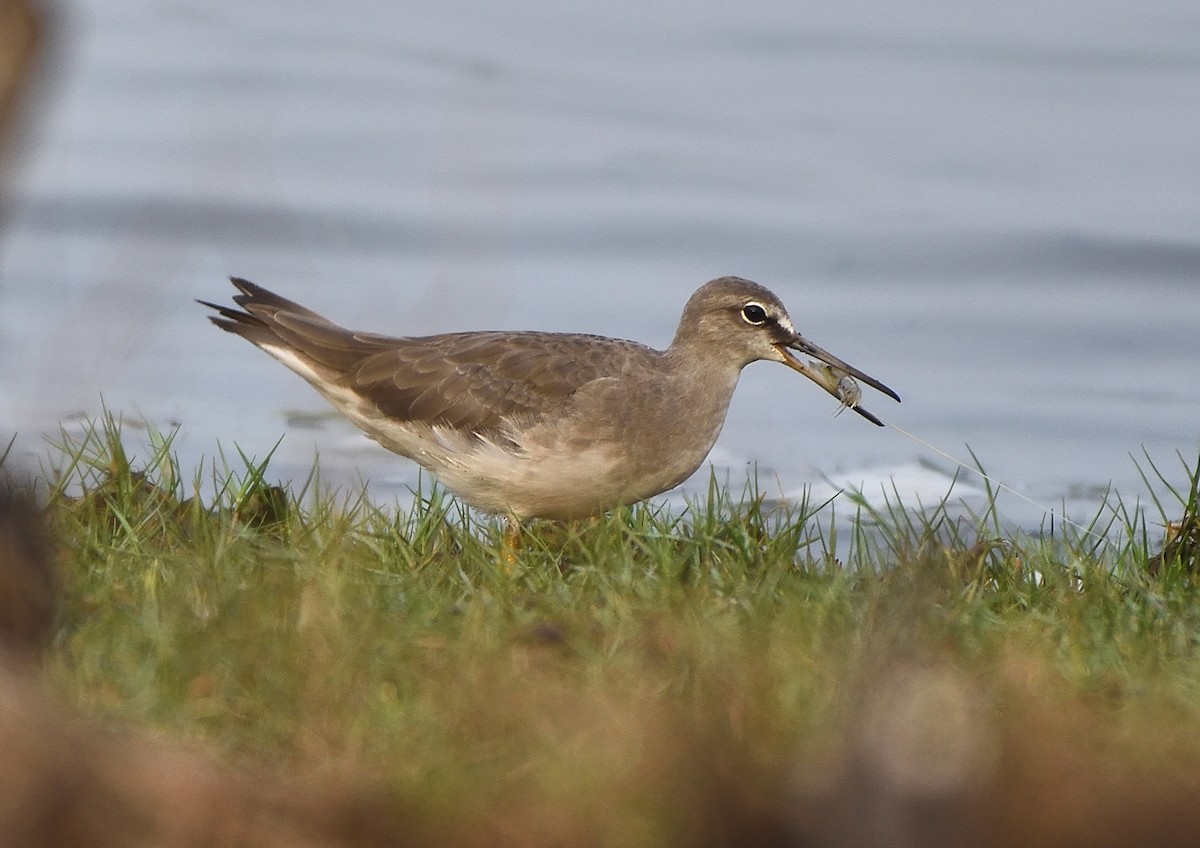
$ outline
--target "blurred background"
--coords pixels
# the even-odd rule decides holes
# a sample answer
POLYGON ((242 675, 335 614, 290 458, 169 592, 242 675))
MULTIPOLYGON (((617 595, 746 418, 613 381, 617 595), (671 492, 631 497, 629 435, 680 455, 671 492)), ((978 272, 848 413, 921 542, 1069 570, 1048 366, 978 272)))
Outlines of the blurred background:
MULTIPOLYGON (((48 453, 44 436, 108 410, 179 433, 175 445, 186 469, 224 448, 262 457, 284 436, 271 468, 277 480, 306 475, 317 452, 325 479, 340 486, 367 479, 376 498, 403 497, 417 470, 326 412, 324 400, 275 361, 209 325, 194 298, 227 301, 229 273, 248 277, 353 328, 396 334, 494 328, 587 331, 667 345, 684 302, 698 284, 723 273, 750 277, 777 291, 809 338, 900 391, 903 406, 870 397, 866 408, 959 456, 970 447, 990 473, 1032 498, 1086 517, 1110 484, 1129 498, 1145 491, 1132 457, 1195 460, 1200 443, 1200 5, 1191 0, 1015 0, 1011 2, 611 2, 428 0, 325 3, 273 0, 79 0, 47 6, 54 25, 33 95, 21 102, 19 143, 9 151, 0 245, 0 433, 18 433, 13 456, 33 465, 48 453)), ((933 502, 947 492, 954 467, 895 431, 872 427, 786 368, 757 363, 746 370, 712 462, 737 485, 757 467, 763 492, 792 497, 848 485, 933 502)), ((1036 527, 1039 511, 1006 494, 999 501, 1011 520, 1036 527)), ((969 501, 979 484, 965 477, 955 490, 969 501)))

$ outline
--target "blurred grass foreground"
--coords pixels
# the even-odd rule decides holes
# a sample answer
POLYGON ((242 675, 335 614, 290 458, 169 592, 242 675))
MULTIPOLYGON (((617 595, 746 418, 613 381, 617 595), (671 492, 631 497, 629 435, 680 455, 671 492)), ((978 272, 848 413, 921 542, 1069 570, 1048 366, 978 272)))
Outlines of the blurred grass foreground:
POLYGON ((110 417, 51 448, 40 479, 11 484, 0 509, 0 840, 4 846, 594 846, 1193 845, 1200 827, 1200 693, 1197 465, 1146 468, 1176 496, 1147 518, 1115 499, 1085 532, 1003 536, 993 509, 964 522, 938 507, 920 513, 861 514, 852 538, 836 542, 820 508, 767 509, 760 497, 734 497, 717 486, 680 516, 641 506, 577 525, 533 524, 513 564, 500 558, 501 524, 472 515, 434 488, 405 509, 323 491, 315 477, 293 492, 267 485, 265 463, 241 457, 186 474, 172 457, 170 437, 151 433, 147 456, 128 455, 119 422, 110 417))

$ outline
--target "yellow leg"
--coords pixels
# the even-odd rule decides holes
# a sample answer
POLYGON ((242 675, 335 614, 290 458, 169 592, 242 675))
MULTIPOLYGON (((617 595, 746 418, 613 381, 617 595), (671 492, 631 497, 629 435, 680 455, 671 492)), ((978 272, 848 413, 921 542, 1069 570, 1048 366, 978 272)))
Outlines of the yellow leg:
POLYGON ((511 574, 516 567, 517 559, 517 554, 521 546, 521 525, 518 519, 511 515, 506 517, 500 556, 501 566, 506 573, 511 574))

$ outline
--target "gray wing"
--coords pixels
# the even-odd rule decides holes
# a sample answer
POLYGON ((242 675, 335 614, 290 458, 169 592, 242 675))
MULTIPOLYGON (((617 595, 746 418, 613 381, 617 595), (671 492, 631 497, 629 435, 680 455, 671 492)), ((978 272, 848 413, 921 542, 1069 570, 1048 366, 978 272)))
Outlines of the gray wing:
POLYGON ((542 333, 476 332, 419 337, 395 338, 348 330, 303 307, 243 279, 230 278, 241 293, 232 299, 242 310, 200 301, 220 313, 209 318, 214 324, 261 347, 284 348, 300 358, 330 384, 351 390, 395 420, 441 424, 481 432, 500 431, 506 418, 535 418, 594 379, 618 375, 635 364, 661 355, 657 351, 634 342, 587 335, 542 333))

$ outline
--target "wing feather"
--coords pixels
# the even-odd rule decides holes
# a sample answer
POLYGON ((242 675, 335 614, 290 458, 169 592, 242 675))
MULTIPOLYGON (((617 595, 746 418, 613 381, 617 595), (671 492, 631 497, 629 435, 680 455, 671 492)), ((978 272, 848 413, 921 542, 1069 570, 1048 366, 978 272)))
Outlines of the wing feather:
POLYGON ((391 337, 348 330, 295 303, 237 277, 233 281, 241 293, 233 299, 244 311, 207 303, 220 314, 210 317, 217 325, 262 347, 283 347, 329 383, 350 390, 393 419, 466 429, 482 434, 501 432, 508 420, 535 419, 593 380, 618 374, 637 363, 660 357, 661 353, 638 343, 589 335, 540 333, 476 332, 417 337, 391 337))

